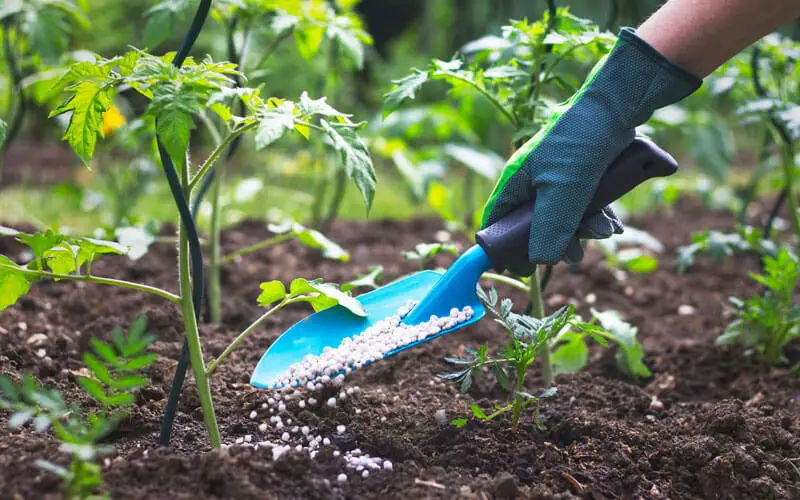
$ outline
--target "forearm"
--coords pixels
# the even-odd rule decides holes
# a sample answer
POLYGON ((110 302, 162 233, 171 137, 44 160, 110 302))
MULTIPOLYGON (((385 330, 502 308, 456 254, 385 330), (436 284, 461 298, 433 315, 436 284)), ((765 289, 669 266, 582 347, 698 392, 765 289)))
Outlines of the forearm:
POLYGON ((699 76, 705 77, 737 53, 760 38, 800 16, 800 0, 670 0, 637 29, 637 34, 669 59, 699 76))

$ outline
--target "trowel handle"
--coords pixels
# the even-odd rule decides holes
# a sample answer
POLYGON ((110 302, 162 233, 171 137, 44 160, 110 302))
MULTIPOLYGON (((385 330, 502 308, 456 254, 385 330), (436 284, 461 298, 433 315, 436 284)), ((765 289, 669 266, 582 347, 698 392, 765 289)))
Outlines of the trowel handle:
MULTIPOLYGON (((616 158, 608 168, 599 182, 595 193, 585 212, 586 215, 594 213, 622 196, 649 178, 669 176, 677 171, 677 163, 673 157, 654 143, 642 138, 636 138, 633 143, 616 158)), ((531 201, 513 211, 494 224, 483 229, 476 234, 476 240, 486 253, 495 269, 501 271, 507 268, 533 271, 533 266, 528 260, 528 245, 535 200, 531 201)))

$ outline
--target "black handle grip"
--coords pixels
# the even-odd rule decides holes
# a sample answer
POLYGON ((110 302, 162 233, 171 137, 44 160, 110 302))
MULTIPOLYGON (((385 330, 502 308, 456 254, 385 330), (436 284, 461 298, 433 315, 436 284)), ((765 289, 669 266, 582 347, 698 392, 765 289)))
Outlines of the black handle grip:
MULTIPOLYGON (((601 179, 594 195, 586 210, 585 215, 594 213, 622 196, 649 178, 669 176, 677 171, 677 163, 671 155, 652 142, 642 138, 636 138, 633 143, 616 158, 608 168, 601 179)), ((483 229, 476 234, 476 241, 486 252, 494 268, 501 272, 506 268, 532 270, 532 266, 528 259, 528 242, 535 200, 519 207, 494 224, 483 229)))

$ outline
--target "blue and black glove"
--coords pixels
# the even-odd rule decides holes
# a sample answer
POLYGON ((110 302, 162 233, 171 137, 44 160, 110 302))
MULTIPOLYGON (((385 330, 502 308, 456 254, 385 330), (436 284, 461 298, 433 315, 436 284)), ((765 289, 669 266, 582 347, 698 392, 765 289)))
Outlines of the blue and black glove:
POLYGON ((547 124, 509 159, 484 209, 481 227, 491 225, 519 206, 535 198, 528 250, 529 261, 533 264, 554 264, 563 259, 572 262, 581 260, 584 254, 578 238, 606 238, 623 231, 623 226, 610 207, 584 217, 585 211, 603 174, 615 158, 634 141, 636 127, 646 122, 657 109, 678 102, 698 89, 702 82, 700 78, 673 63, 636 35, 634 30, 626 28, 621 31, 615 46, 593 69, 582 87, 567 101, 560 105, 547 124))

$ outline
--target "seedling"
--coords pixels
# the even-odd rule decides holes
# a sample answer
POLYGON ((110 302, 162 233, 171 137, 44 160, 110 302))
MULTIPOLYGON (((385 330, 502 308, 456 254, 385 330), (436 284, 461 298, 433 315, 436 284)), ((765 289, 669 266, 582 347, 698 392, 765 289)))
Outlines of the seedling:
POLYGON ((157 355, 145 352, 155 338, 145 335, 146 318, 142 315, 131 326, 127 335, 117 328, 111 334, 111 344, 92 337, 91 342, 94 353, 86 352, 83 357, 90 376, 78 376, 78 382, 100 407, 99 411, 85 415, 77 408, 68 406, 59 392, 42 388, 32 376, 26 374, 19 385, 6 376, 0 376, 0 408, 10 411, 9 428, 16 429, 30 422, 39 433, 51 429, 61 443, 60 450, 72 456, 70 466, 66 468, 48 461, 38 460, 35 464, 62 477, 64 494, 68 499, 107 498, 107 494, 98 497, 95 493, 102 483, 101 470, 94 460, 110 451, 110 447, 99 443, 128 415, 135 401, 135 392, 149 384, 149 379, 141 374, 156 360, 157 355))
POLYGON ((715 231, 698 232, 692 235, 692 244, 678 248, 677 271, 682 273, 688 270, 695 262, 698 254, 708 254, 712 261, 718 262, 735 254, 749 253, 760 256, 776 256, 778 252, 776 244, 769 239, 765 239, 761 230, 748 226, 740 226, 737 233, 730 233, 715 231))
MULTIPOLYGON (((408 101, 414 99, 424 86, 436 81, 444 82, 452 88, 451 95, 463 98, 467 108, 461 111, 468 115, 476 98, 490 103, 498 116, 513 128, 512 136, 516 146, 534 135, 546 122, 561 98, 548 98, 548 92, 555 96, 574 93, 578 86, 559 71, 559 67, 565 60, 596 61, 609 50, 616 38, 586 20, 574 16, 566 9, 556 9, 554 2, 548 2, 548 9, 541 20, 532 23, 527 20, 515 21, 503 28, 503 39, 492 38, 492 43, 471 43, 464 50, 472 59, 471 64, 458 57, 449 61, 434 60, 427 70, 415 69, 412 74, 394 82, 393 89, 384 96, 383 115, 385 119, 408 101)), ((544 318, 540 281, 537 270, 528 281, 532 317, 544 318)), ((545 367, 544 378, 548 384, 553 383, 549 347, 546 342, 540 351, 545 367)))
MULTIPOLYGON (((484 344, 479 350, 473 352, 471 358, 445 358, 448 362, 463 367, 457 371, 439 375, 443 378, 458 383, 462 392, 467 392, 470 388, 474 377, 482 374, 485 368, 489 368, 500 384, 511 393, 511 402, 503 406, 496 406, 494 412, 488 415, 475 403, 470 406, 473 416, 479 420, 492 420, 507 412, 512 414, 512 432, 517 432, 520 416, 529 405, 536 404, 535 422, 539 423, 539 401, 556 393, 555 387, 548 389, 536 396, 525 391, 524 383, 530 368, 543 348, 566 326, 574 319, 574 306, 567 306, 546 317, 540 319, 511 312, 513 304, 510 299, 503 299, 498 306, 498 297, 494 288, 487 294, 479 288, 479 297, 491 313, 495 315, 495 320, 504 327, 509 336, 509 340, 495 358, 488 354, 488 344, 484 344)), ((463 427, 469 419, 461 418, 452 422, 459 427, 463 427)))
POLYGON ((420 243, 416 245, 414 250, 402 252, 405 259, 419 261, 420 270, 424 269, 427 262, 436 255, 440 253, 445 252, 458 256, 459 250, 453 243, 420 243))
POLYGON ((800 337, 800 306, 793 304, 794 293, 800 276, 800 267, 797 256, 782 248, 775 257, 764 257, 764 274, 751 274, 752 278, 766 288, 763 292, 745 300, 731 297, 733 320, 716 342, 718 346, 739 343, 754 352, 765 367, 775 367, 784 362, 783 349, 788 343, 800 337))

